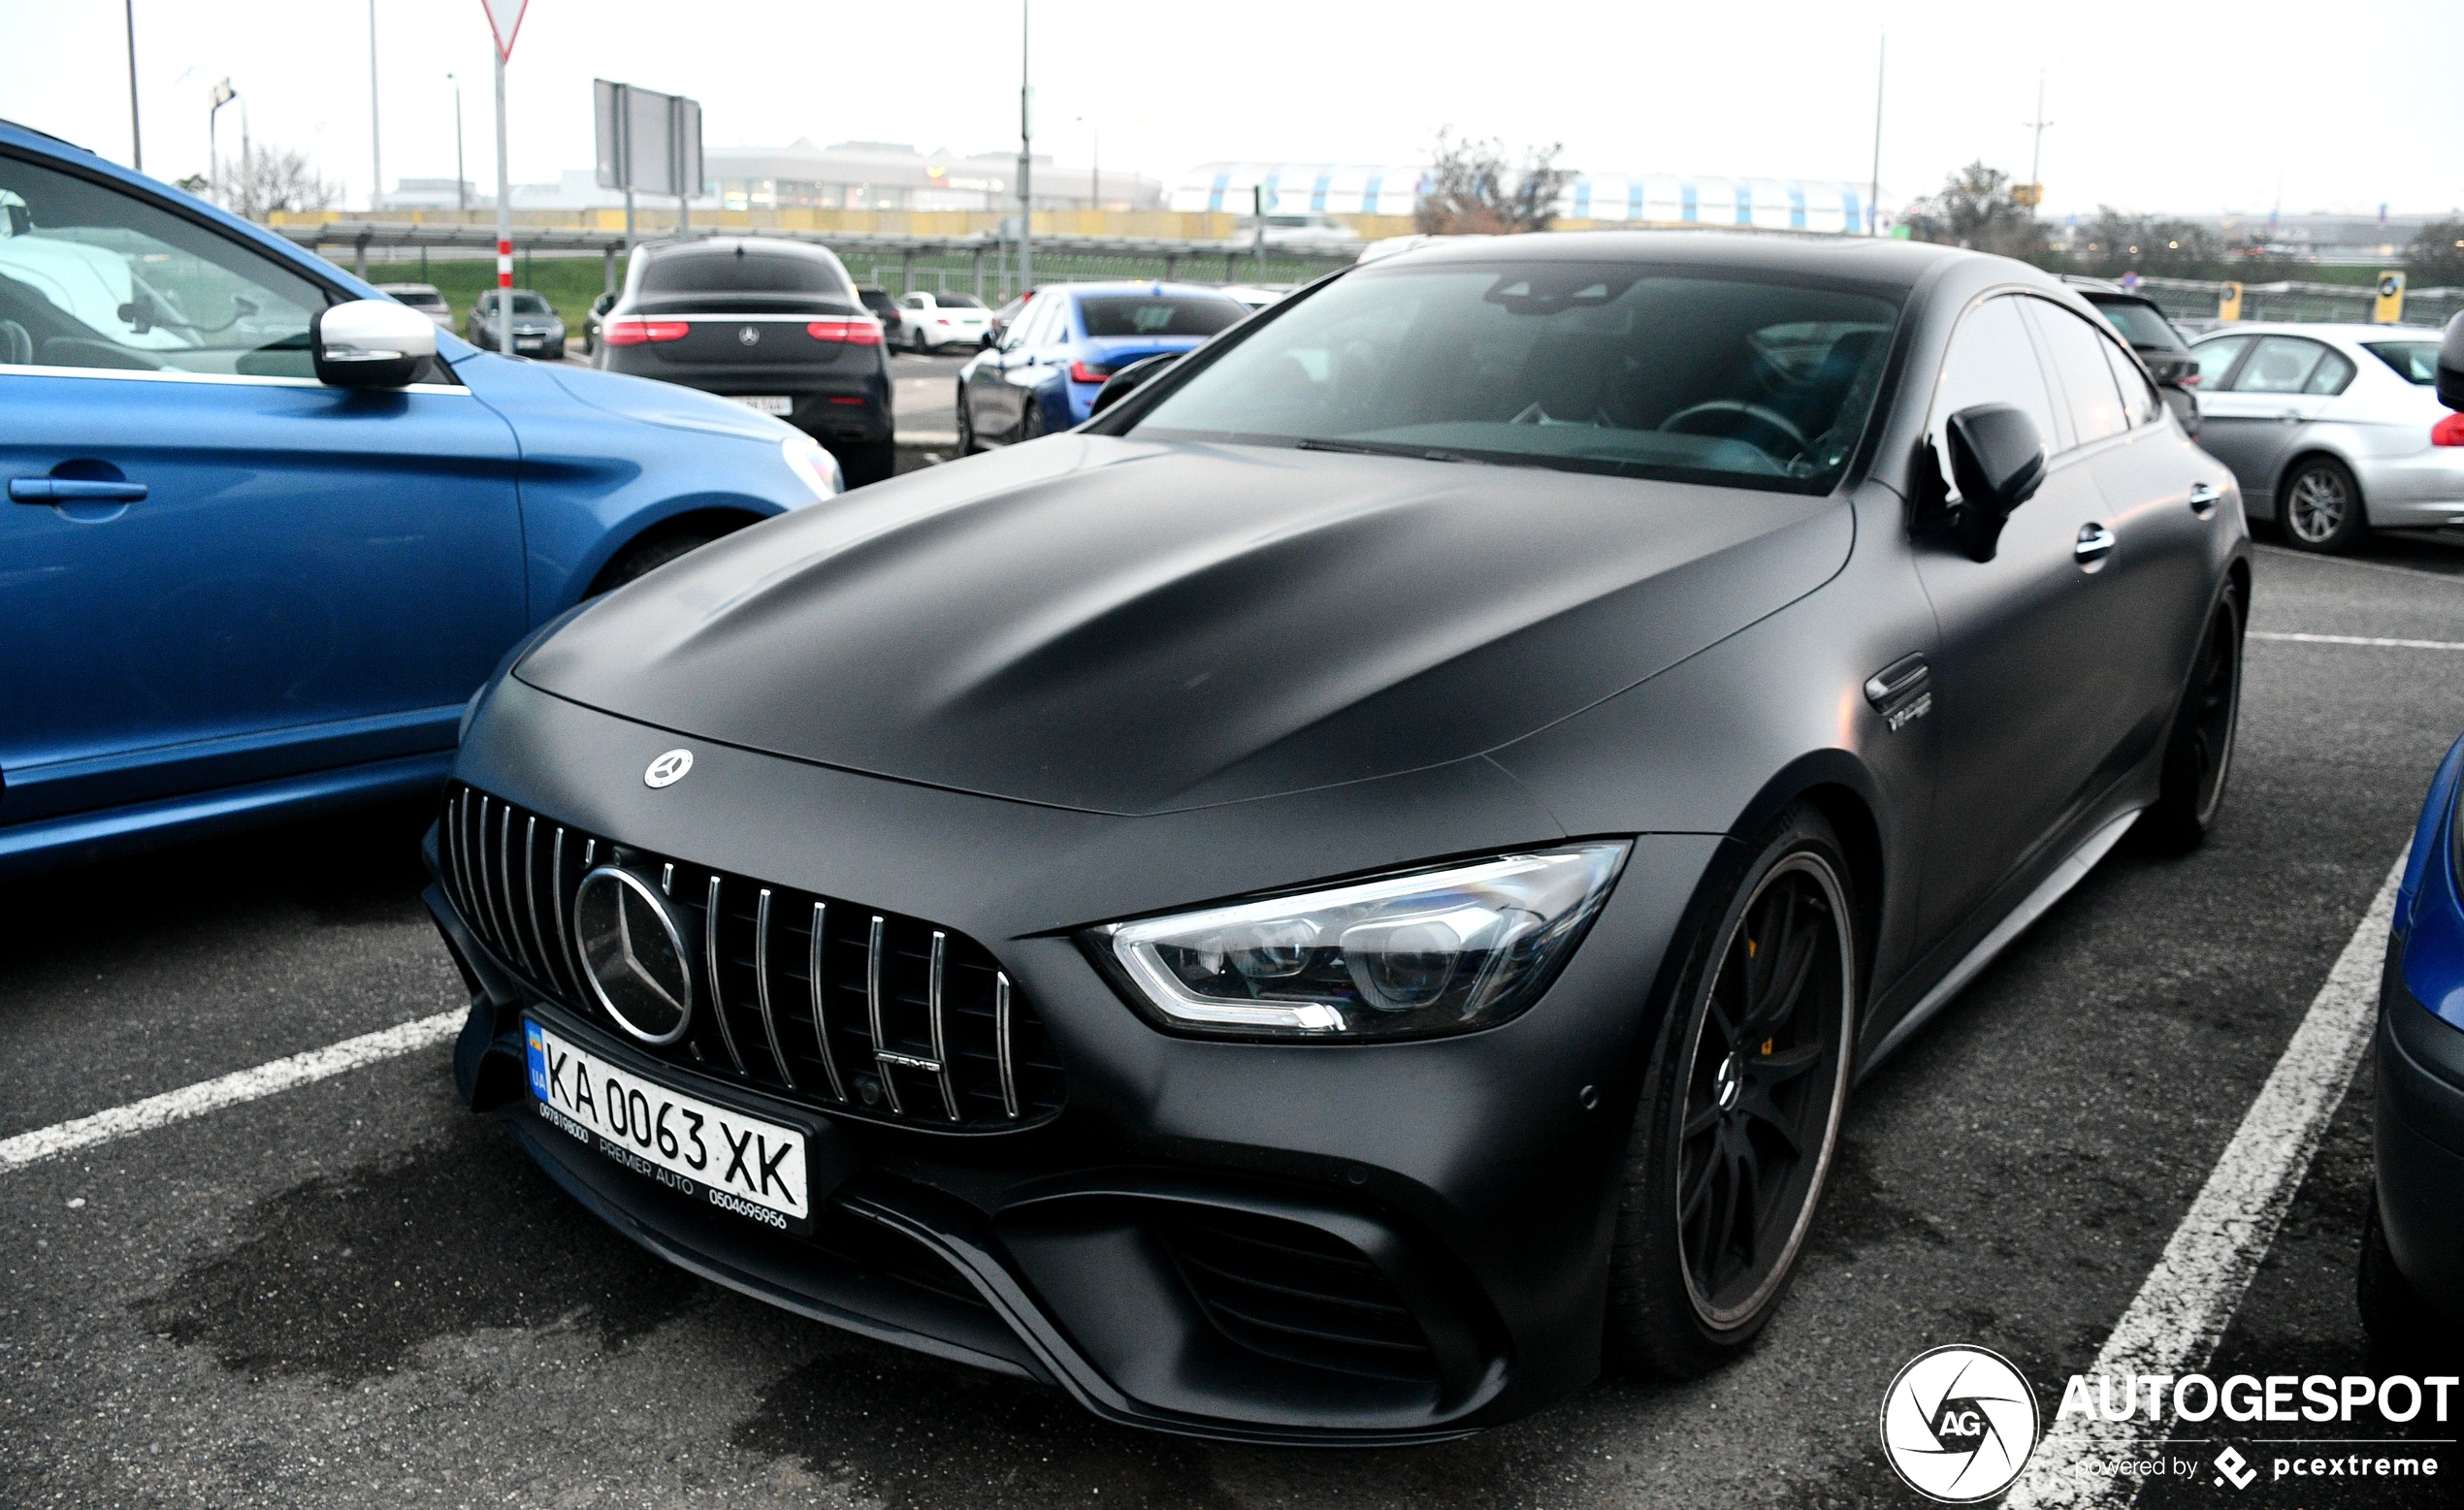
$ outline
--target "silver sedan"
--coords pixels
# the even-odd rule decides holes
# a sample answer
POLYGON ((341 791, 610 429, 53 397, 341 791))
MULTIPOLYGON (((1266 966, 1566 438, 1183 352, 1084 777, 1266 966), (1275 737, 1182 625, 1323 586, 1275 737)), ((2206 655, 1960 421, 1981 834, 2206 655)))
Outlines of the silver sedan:
POLYGON ((2279 520, 2287 545, 2325 553, 2351 548, 2371 528, 2464 527, 2464 417, 2439 403, 2433 391, 2440 333, 2401 325, 2253 324, 2231 325, 2193 343, 2200 369, 2201 446, 2233 468, 2251 518, 2279 520))

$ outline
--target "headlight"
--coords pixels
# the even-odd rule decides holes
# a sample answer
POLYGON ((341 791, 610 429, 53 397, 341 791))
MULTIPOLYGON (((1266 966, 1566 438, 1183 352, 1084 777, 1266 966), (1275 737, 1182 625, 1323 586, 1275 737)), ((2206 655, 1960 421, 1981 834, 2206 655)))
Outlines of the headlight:
POLYGON ((784 437, 781 445, 782 455, 788 466, 812 493, 816 498, 826 500, 839 496, 844 490, 843 473, 836 458, 809 436, 799 433, 784 437))
POLYGON ((1102 925, 1084 934, 1086 946, 1171 1028, 1228 1036, 1327 1039, 1393 1039, 1463 1032, 1507 1020, 1531 1005, 1568 957, 1602 904, 1631 847, 1621 841, 1583 844, 1155 918, 1102 925))

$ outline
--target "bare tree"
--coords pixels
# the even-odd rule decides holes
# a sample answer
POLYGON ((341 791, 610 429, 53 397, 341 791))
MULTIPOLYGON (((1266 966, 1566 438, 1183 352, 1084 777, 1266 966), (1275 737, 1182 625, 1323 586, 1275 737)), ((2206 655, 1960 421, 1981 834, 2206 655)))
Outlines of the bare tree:
POLYGON ((2464 218, 2450 218, 2428 223, 2413 240, 2405 255, 2409 280, 2415 288, 2464 286, 2464 218))
POLYGON ((2150 275, 2197 278, 2214 275, 2215 266, 2224 258, 2225 249, 2220 235, 2212 228, 2186 221, 2128 214, 2109 207, 2100 207, 2095 218, 2085 227, 2071 252, 2081 272, 2111 276, 2133 271, 2150 275))
POLYGON ((2030 209, 2011 199, 2009 174, 1988 167, 1980 160, 1948 175, 1941 190, 1909 206, 1903 216, 1914 240, 1949 243, 2031 261, 2043 260, 2047 253, 2045 231, 2030 209))
POLYGON ((329 209, 342 200, 342 185, 322 179, 306 152, 270 145, 252 149, 240 157, 225 159, 218 175, 219 198, 225 207, 248 219, 263 220, 275 211, 296 212, 329 209))
POLYGON ((1526 149, 1520 170, 1508 168, 1504 141, 1453 137, 1449 129, 1441 129, 1435 145, 1430 180, 1414 213, 1417 229, 1430 235, 1493 234, 1546 230, 1552 219, 1554 203, 1574 173, 1553 166, 1561 144, 1526 149))

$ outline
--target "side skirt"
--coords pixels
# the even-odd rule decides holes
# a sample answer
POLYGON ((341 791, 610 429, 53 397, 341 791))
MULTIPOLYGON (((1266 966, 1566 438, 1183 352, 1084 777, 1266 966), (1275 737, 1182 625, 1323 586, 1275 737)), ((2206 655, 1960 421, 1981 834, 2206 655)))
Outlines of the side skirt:
POLYGON ((2141 814, 2136 809, 2119 816, 2091 834, 1940 980, 1892 1029, 1858 1073, 1859 1080, 1884 1060, 1978 976, 1992 961, 2078 884, 2125 834, 2141 814))

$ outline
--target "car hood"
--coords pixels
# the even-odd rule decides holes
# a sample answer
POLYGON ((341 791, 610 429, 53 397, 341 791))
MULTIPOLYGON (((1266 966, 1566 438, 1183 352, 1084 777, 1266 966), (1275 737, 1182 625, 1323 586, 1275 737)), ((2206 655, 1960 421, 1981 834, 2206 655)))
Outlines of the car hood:
POLYGON ((1491 750, 1631 686, 1821 585, 1845 560, 1853 530, 1842 500, 1524 468, 1069 434, 898 479, 733 534, 601 600, 532 653, 515 674, 543 691, 683 734, 899 780, 1074 809, 1139 815, 1256 798, 1437 764, 1491 750))
POLYGON ((785 422, 759 413, 742 404, 678 385, 585 368, 559 367, 552 370, 553 380, 576 400, 603 411, 670 428, 741 436, 775 443, 795 433, 785 422))

